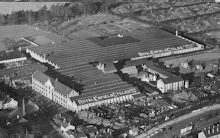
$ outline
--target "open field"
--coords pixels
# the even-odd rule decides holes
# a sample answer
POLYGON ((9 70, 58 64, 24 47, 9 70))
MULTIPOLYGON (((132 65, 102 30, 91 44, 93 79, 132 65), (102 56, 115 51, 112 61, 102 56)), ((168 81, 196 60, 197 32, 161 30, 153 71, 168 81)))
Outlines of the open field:
POLYGON ((0 26, 0 39, 5 38, 6 38, 6 37, 14 40, 18 40, 22 38, 23 37, 36 36, 49 34, 50 33, 42 30, 40 30, 38 29, 28 25, 10 25, 8 26, 0 26))
POLYGON ((0 51, 6 50, 4 45, 1 41, 5 39, 6 38, 12 39, 13 40, 17 40, 15 41, 22 39, 22 37, 30 37, 35 38, 33 39, 37 41, 35 42, 41 45, 44 45, 52 42, 59 43, 63 41, 67 41, 68 40, 64 38, 55 34, 51 34, 50 32, 44 31, 34 27, 27 25, 11 25, 7 26, 0 26, 0 51))
POLYGON ((46 5, 48 9, 50 9, 52 5, 63 4, 67 3, 65 2, 0 2, 0 14, 9 14, 13 12, 13 11, 17 11, 24 10, 24 11, 29 10, 36 11, 40 9, 41 8, 46 5))
POLYGON ((86 38, 100 36, 106 35, 109 36, 121 34, 126 34, 126 33, 144 29, 147 28, 151 28, 151 25, 144 24, 130 19, 124 19, 120 17, 104 13, 100 13, 98 14, 84 17, 80 17, 63 23, 49 26, 46 27, 48 28, 42 28, 66 37, 71 39, 80 38, 86 38))

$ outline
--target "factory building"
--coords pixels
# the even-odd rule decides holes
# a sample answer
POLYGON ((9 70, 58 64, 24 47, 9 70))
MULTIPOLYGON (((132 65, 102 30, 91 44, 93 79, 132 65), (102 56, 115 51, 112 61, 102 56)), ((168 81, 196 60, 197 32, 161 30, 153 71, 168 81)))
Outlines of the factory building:
POLYGON ((198 134, 198 138, 220 138, 220 125, 219 124, 215 124, 217 125, 214 125, 210 127, 204 128, 204 130, 198 134))
POLYGON ((91 107, 96 106, 100 106, 104 104, 108 104, 119 103, 126 101, 132 100, 134 99, 134 95, 140 94, 140 92, 135 88, 129 88, 122 90, 118 91, 114 91, 110 90, 106 93, 99 92, 85 95, 75 96, 77 97, 72 97, 71 99, 73 103, 74 108, 78 110, 77 111, 88 109, 91 107))
POLYGON ((68 109, 73 110, 72 105, 72 101, 71 103, 70 97, 73 97, 79 95, 76 91, 66 86, 61 83, 56 79, 53 79, 43 73, 39 71, 36 71, 32 76, 32 89, 55 102, 68 109))
MULTIPOLYGON (((78 65, 87 64, 92 62, 97 61, 101 63, 100 69, 102 69, 105 73, 109 72, 109 69, 104 67, 107 67, 105 62, 101 62, 106 60, 110 63, 117 61, 128 59, 135 60, 147 58, 156 58, 173 55, 174 54, 179 54, 202 50, 204 49, 204 46, 178 35, 173 35, 169 33, 159 29, 155 28, 151 28, 145 30, 137 31, 122 37, 107 37, 105 38, 101 37, 97 37, 85 39, 79 39, 73 40, 69 42, 65 42, 56 44, 50 44, 42 46, 32 47, 26 49, 26 52, 30 54, 34 58, 39 61, 43 63, 47 63, 56 68, 67 67, 71 65, 78 65), (68 59, 65 57, 69 57, 68 59)), ((115 70, 110 69, 110 73, 115 70)), ((111 69, 114 66, 110 65, 111 69)))

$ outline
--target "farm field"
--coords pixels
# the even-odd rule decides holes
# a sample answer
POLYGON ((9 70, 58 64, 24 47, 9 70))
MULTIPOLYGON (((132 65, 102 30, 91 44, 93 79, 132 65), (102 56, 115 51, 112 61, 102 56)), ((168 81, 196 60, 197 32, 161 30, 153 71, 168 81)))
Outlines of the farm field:
POLYGON ((24 10, 24 11, 29 10, 36 11, 40 9, 41 8, 46 5, 48 9, 50 9, 52 5, 63 4, 68 3, 66 2, 0 2, 0 14, 9 14, 13 12, 13 11, 17 11, 24 10))

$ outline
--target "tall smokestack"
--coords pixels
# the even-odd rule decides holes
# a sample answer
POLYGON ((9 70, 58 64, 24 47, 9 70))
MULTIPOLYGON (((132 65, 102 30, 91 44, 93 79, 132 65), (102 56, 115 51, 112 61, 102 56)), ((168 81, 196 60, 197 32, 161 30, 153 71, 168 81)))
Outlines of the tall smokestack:
POLYGON ((24 117, 26 113, 25 112, 25 102, 23 97, 22 102, 22 119, 24 117))
POLYGON ((200 77, 201 77, 201 84, 204 85, 205 81, 205 76, 203 72, 200 77))

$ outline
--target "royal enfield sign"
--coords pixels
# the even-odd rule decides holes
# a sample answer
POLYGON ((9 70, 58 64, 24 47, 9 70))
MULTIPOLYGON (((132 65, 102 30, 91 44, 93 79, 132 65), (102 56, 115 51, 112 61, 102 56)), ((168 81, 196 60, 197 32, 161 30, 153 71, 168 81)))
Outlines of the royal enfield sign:
POLYGON ((76 100, 80 106, 81 105, 91 103, 105 100, 119 97, 127 95, 131 95, 138 92, 136 90, 135 88, 130 88, 130 89, 123 91, 114 92, 112 93, 103 95, 97 96, 92 97, 78 100, 76 100))
POLYGON ((140 52, 137 54, 141 57, 150 57, 156 54, 164 53, 169 52, 181 50, 185 49, 189 49, 195 47, 195 44, 188 44, 186 45, 177 47, 162 49, 164 50, 152 50, 148 52, 143 52, 145 53, 140 52))

